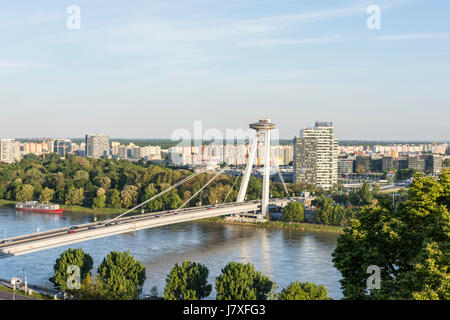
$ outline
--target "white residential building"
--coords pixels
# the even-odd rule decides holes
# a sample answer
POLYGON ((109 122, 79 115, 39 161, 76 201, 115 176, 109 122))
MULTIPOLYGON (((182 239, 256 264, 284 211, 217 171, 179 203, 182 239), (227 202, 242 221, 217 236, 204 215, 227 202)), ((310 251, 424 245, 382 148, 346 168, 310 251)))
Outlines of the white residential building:
POLYGON ((13 139, 0 139, 0 162, 11 163, 15 162, 16 161, 20 161, 20 142, 13 139))
POLYGON ((328 189, 337 183, 338 173, 338 143, 334 136, 334 128, 331 122, 316 122, 314 128, 305 128, 300 131, 300 138, 294 138, 294 159, 293 178, 294 182, 305 182, 314 184, 325 189, 328 189))

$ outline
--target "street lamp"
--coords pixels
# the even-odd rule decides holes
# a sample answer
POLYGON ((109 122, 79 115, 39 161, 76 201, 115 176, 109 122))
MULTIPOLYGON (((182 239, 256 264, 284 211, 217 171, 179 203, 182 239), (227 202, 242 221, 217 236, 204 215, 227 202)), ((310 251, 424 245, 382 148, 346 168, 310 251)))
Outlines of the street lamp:
POLYGON ((24 292, 26 295, 27 291, 27 276, 25 270, 25 269, 24 267, 22 271, 19 272, 23 274, 24 284, 24 292))

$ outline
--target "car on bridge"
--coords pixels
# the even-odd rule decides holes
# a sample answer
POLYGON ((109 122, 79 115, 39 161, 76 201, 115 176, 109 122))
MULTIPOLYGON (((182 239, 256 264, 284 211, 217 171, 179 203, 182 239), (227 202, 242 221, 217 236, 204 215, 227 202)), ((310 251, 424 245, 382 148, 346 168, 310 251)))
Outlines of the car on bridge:
POLYGON ((78 232, 78 227, 70 227, 68 230, 68 232, 72 234, 78 232))
POLYGON ((119 224, 119 222, 118 221, 114 221, 112 222, 106 223, 105 226, 110 226, 119 224))

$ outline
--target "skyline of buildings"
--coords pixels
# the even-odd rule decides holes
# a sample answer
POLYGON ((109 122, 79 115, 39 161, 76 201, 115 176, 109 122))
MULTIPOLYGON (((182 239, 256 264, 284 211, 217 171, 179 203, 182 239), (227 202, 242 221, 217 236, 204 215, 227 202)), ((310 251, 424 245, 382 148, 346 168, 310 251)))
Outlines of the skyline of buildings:
MULTIPOLYGON (((284 166, 283 175, 287 181, 311 183, 326 189, 337 183, 338 179, 356 174, 383 173, 401 169, 413 169, 429 174, 441 173, 444 158, 450 157, 450 143, 400 144, 402 143, 366 145, 339 145, 332 122, 316 122, 314 127, 301 129, 299 137, 295 137, 290 144, 272 144, 271 149, 271 157, 272 165, 284 166)), ((213 170, 219 167, 219 163, 225 163, 232 166, 241 166, 247 163, 248 147, 237 144, 199 144, 194 141, 192 145, 177 145, 164 149, 159 145, 136 145, 133 141, 123 145, 120 141, 110 141, 108 134, 100 133, 85 134, 84 142, 76 143, 67 138, 49 139, 35 139, 21 142, 14 139, 0 139, 0 161, 7 163, 18 161, 27 154, 34 154, 44 157, 53 152, 65 157, 70 154, 91 158, 103 158, 134 161, 144 160, 159 164, 174 166, 208 167, 213 170)), ((263 163, 263 152, 262 145, 258 144, 255 166, 259 168, 263 163)))

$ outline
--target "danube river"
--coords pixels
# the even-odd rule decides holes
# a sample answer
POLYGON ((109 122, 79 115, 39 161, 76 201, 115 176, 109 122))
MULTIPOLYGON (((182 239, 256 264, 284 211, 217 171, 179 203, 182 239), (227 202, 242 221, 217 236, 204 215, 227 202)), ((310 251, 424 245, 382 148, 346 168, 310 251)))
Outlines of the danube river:
MULTIPOLYGON (((94 270, 111 250, 128 251, 146 266, 147 278, 143 293, 148 294, 151 288, 157 286, 159 295, 162 295, 166 276, 175 263, 181 263, 184 259, 205 264, 210 270, 209 282, 215 285, 215 277, 221 274, 221 269, 230 261, 253 263, 257 269, 277 283, 279 288, 283 288, 293 281, 309 281, 327 286, 330 298, 338 299, 342 297, 339 284, 340 274, 333 266, 331 254, 336 246, 337 235, 332 233, 310 232, 276 229, 268 229, 249 226, 230 225, 204 222, 191 222, 155 228, 93 240, 15 257, 0 259, 0 278, 9 279, 20 275, 24 267, 29 283, 44 286, 52 286, 48 280, 52 275, 54 262, 62 251, 71 248, 81 248, 94 258, 94 270)), ((36 213, 19 213, 12 209, 0 209, 0 238, 9 237, 63 227, 68 225, 91 222, 95 219, 102 220, 110 217, 103 215, 95 216, 91 214, 66 213, 62 216, 36 213)), ((214 288, 209 299, 215 298, 214 288)))

